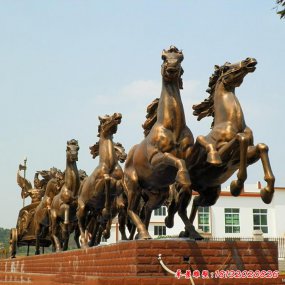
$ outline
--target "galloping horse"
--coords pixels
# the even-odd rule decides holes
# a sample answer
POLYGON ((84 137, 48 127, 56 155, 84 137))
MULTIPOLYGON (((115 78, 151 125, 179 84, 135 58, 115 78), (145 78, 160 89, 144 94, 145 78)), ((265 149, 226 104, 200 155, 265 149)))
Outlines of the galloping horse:
POLYGON ((53 199, 59 192, 61 188, 64 183, 64 174, 59 170, 55 168, 52 168, 48 177, 50 179, 47 183, 44 197, 43 198, 40 203, 35 210, 34 219, 34 223, 36 242, 36 255, 41 254, 39 249, 40 245, 40 238, 44 238, 48 234, 50 225, 50 212, 51 204, 53 199))
MULTIPOLYGON (((99 142, 90 148, 94 159, 99 154, 99 164, 95 169, 91 175, 84 180, 80 188, 78 200, 78 207, 77 212, 78 224, 81 236, 80 239, 82 248, 86 248, 88 246, 87 241, 86 231, 88 224, 86 221, 89 214, 95 218, 95 223, 97 223, 97 219, 99 216, 101 220, 100 224, 107 224, 110 219, 112 219, 111 210, 112 205, 117 196, 121 194, 123 190, 122 183, 123 172, 118 162, 118 158, 116 152, 113 141, 113 136, 117 131, 118 124, 120 124, 122 116, 118 113, 115 113, 111 116, 106 115, 103 117, 99 117, 100 123, 98 128, 99 138, 100 136, 99 142)), ((95 241, 94 232, 92 236, 92 241, 95 241)))
POLYGON ((51 236, 54 242, 57 251, 62 251, 61 240, 64 240, 63 250, 66 250, 68 246, 69 234, 72 224, 76 219, 76 210, 77 204, 76 200, 78 193, 80 182, 79 174, 76 163, 78 159, 78 152, 79 150, 78 141, 74 139, 67 142, 66 157, 66 168, 65 173, 64 184, 61 188, 60 192, 55 196, 52 202, 50 211, 51 215, 51 236))
MULTIPOLYGON (((193 106, 195 116, 200 120, 207 116, 213 116, 212 131, 206 136, 199 136, 196 141, 192 150, 191 156, 187 158, 186 162, 192 184, 191 188, 199 193, 194 199, 190 217, 191 225, 193 223, 199 206, 211 206, 216 202, 220 194, 221 188, 221 184, 227 181, 237 169, 237 180, 233 180, 230 185, 230 191, 233 196, 239 196, 244 187, 244 183, 247 177, 247 166, 257 162, 261 157, 267 186, 261 190, 261 198, 266 203, 270 203, 273 198, 275 177, 272 172, 268 155, 268 146, 264 144, 260 143, 254 146, 253 141, 253 135, 251 130, 246 124, 241 106, 235 94, 235 88, 241 85, 245 76, 249 73, 254 72, 257 61, 253 58, 248 58, 235 64, 226 63, 222 66, 215 66, 215 73, 210 77, 208 93, 211 95, 201 103, 193 106)), ((177 207, 175 200, 169 208, 168 220, 172 220, 177 207)), ((193 237, 194 233, 187 230, 181 235, 193 237)))
MULTIPOLYGON (((194 142, 192 133, 186 125, 184 112, 179 89, 182 89, 182 78, 183 70, 181 66, 183 55, 176 47, 172 46, 167 50, 163 50, 162 55, 163 62, 161 71, 162 79, 162 90, 157 109, 157 115, 155 119, 150 121, 151 127, 143 141, 139 144, 134 146, 130 151, 125 165, 124 176, 124 187, 128 197, 128 213, 138 231, 138 239, 147 239, 151 238, 147 229, 151 215, 153 209, 160 207, 167 198, 169 191, 169 186, 175 182, 182 186, 183 190, 179 192, 183 201, 185 196, 191 196, 189 175, 185 163, 184 158, 190 155, 192 146, 194 142), (142 196, 146 202, 144 222, 141 219, 137 210, 142 196)), ((179 208, 179 213, 186 226, 189 227, 189 222, 186 212, 186 208, 183 202, 179 208)))

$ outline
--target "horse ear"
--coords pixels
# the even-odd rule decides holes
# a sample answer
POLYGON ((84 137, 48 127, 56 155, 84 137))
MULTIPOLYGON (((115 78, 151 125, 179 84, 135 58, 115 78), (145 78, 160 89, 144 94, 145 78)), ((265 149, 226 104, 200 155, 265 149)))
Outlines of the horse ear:
POLYGON ((165 49, 163 49, 161 57, 163 61, 164 60, 166 59, 166 53, 165 49))
POLYGON ((99 121, 101 122, 103 119, 101 116, 98 116, 99 121))
POLYGON ((219 70, 220 69, 219 65, 215 65, 214 68, 215 70, 219 70))

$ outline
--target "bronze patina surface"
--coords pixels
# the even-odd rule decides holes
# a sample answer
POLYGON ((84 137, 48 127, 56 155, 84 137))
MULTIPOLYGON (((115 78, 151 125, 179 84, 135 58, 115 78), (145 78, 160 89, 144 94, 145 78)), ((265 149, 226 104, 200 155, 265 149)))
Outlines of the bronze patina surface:
POLYGON ((53 199, 51 205, 50 213, 51 225, 51 236, 55 245, 56 251, 66 250, 68 246, 69 235, 77 226, 76 218, 77 198, 78 193, 80 184, 80 180, 79 173, 77 167, 78 154, 79 148, 78 141, 74 139, 67 142, 66 155, 66 166, 64 178, 64 183, 59 192, 53 199))
POLYGON ((86 230, 89 226, 88 223, 93 223, 89 230, 91 233, 91 238, 90 245, 99 244, 103 233, 107 239, 110 235, 110 228, 112 220, 112 205, 116 202, 116 198, 121 195, 123 190, 122 185, 123 170, 119 164, 119 158, 122 162, 127 158, 124 149, 120 144, 115 145, 113 141, 113 135, 117 132, 117 128, 121 121, 122 115, 118 113, 114 113, 112 116, 106 115, 102 117, 99 117, 100 123, 98 130, 99 142, 90 148, 93 158, 99 155, 99 164, 95 169, 91 175, 84 180, 80 189, 78 200, 78 206, 77 213, 79 230, 81 235, 80 239, 82 248, 88 247, 88 238, 86 235, 86 230))
MULTIPOLYGON (((261 190, 261 198, 267 204, 271 202, 273 195, 275 178, 272 172, 268 155, 268 146, 262 143, 254 145, 252 131, 246 124, 242 109, 238 99, 235 93, 235 89, 241 85, 245 76, 255 71, 257 61, 253 58, 248 58, 235 64, 227 63, 221 66, 215 66, 215 72, 210 78, 208 91, 211 95, 201 103, 193 106, 195 116, 200 120, 207 116, 213 116, 213 121, 210 133, 206 136, 198 136, 196 141, 193 147, 191 155, 186 159, 187 168, 191 179, 191 188, 200 194, 194 198, 190 221, 192 225, 199 206, 212 206, 217 200, 220 194, 221 188, 221 184, 225 182, 237 171, 237 179, 232 181, 230 186, 230 190, 233 196, 238 196, 243 189, 245 181, 247 177, 247 167, 261 159, 264 171, 264 178, 267 183, 266 187, 261 190)), ((177 208, 175 200, 169 208, 169 214, 166 220, 173 220, 173 215, 177 208)), ((186 236, 195 237, 187 228, 181 236, 186 236)))
MULTIPOLYGON (((184 112, 179 89, 182 88, 182 77, 183 71, 181 64, 184 54, 172 45, 168 50, 163 50, 162 55, 163 64, 161 69, 162 81, 162 89, 157 108, 157 114, 153 126, 147 131, 145 139, 139 144, 134 146, 130 151, 125 165, 124 176, 124 185, 128 198, 128 214, 137 228, 138 232, 138 238, 143 239, 151 238, 148 232, 148 227, 152 210, 161 206, 168 197, 169 190, 169 186, 175 182, 183 188, 181 196, 181 201, 185 200, 184 196, 191 196, 190 187, 191 183, 184 159, 190 154, 191 148, 194 142, 192 133, 186 125, 184 112), (138 212, 138 209, 142 196, 146 202, 144 206, 145 210, 143 222, 138 212)), ((189 224, 186 212, 186 205, 182 202, 179 213, 185 223, 189 224)))

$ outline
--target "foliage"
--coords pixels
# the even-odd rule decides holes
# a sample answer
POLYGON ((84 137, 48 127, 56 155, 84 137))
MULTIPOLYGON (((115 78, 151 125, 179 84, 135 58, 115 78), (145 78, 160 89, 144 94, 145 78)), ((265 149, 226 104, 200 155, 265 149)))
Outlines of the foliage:
POLYGON ((157 239, 161 239, 174 238, 178 238, 178 236, 176 235, 161 235, 154 238, 157 239))
POLYGON ((277 6, 278 12, 276 13, 279 14, 281 19, 284 18, 285 18, 285 0, 276 0, 276 3, 278 4, 278 8, 277 6), (279 7, 281 10, 278 9, 279 7))
POLYGON ((9 235, 10 231, 9 229, 5 229, 0 227, 0 244, 9 244, 9 235))

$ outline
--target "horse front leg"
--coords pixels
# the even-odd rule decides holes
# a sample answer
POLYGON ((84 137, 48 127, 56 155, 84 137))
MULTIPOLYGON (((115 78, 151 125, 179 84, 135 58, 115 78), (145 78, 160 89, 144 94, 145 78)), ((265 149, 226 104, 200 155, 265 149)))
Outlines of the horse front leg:
POLYGON ((171 228, 174 226, 174 217, 178 210, 178 192, 176 188, 178 186, 174 183, 175 184, 170 185, 169 190, 169 195, 167 209, 167 215, 165 218, 165 223, 166 227, 171 228))
POLYGON ((125 198, 124 200, 124 193, 121 193, 120 195, 116 197, 116 205, 118 213, 118 216, 119 230, 121 234, 121 239, 124 240, 128 240, 126 233, 127 212, 127 202, 125 198))
POLYGON ((251 146, 249 147, 247 157, 248 155, 248 164, 252 164, 255 163, 260 157, 263 166, 264 174, 264 179, 267 183, 267 186, 261 189, 261 192, 260 192, 263 202, 267 204, 271 203, 273 197, 274 191, 275 177, 272 171, 268 154, 269 149, 267 145, 262 143, 260 143, 255 146, 251 146))
POLYGON ((127 194, 128 200, 128 206, 127 211, 129 216, 137 229, 138 233, 138 239, 151 239, 151 237, 144 224, 138 214, 138 210, 140 202, 141 196, 141 190, 138 184, 137 177, 136 173, 134 169, 130 170, 129 169, 125 169, 125 174, 124 178, 123 185, 127 194))
POLYGON ((175 167, 177 170, 177 174, 175 180, 178 184, 186 188, 190 187, 191 183, 189 174, 184 160, 176 157, 170 153, 164 152, 166 153, 158 152, 152 156, 150 160, 150 164, 154 167, 158 167, 160 165, 169 165, 175 167))
POLYGON ((61 206, 64 208, 64 222, 62 226, 62 230, 63 246, 63 250, 66 251, 68 247, 69 237, 70 218, 70 206, 69 204, 65 204, 61 206))
POLYGON ((102 211, 102 216, 104 220, 109 220, 109 219, 111 215, 111 192, 111 178, 108 174, 104 174, 104 183, 105 199, 105 203, 104 207, 102 211))
POLYGON ((221 158, 218 152, 213 144, 209 143, 207 139, 203 136, 202 137, 201 135, 197 137, 196 142, 200 144, 203 148, 204 147, 207 153, 207 162, 214 165, 220 165, 222 162, 221 158))
POLYGON ((55 245, 55 250, 56 252, 60 252, 62 250, 61 245, 61 243, 58 237, 59 235, 57 220, 57 216, 56 211, 52 209, 51 212, 51 237, 53 241, 54 247, 55 245))
POLYGON ((39 255, 40 253, 40 240, 41 226, 39 222, 35 222, 35 236, 36 240, 35 247, 35 255, 39 255))
POLYGON ((93 225, 93 230, 91 234, 91 238, 88 244, 91 247, 95 245, 98 245, 97 240, 97 238, 99 230, 100 224, 98 215, 95 215, 97 216, 92 219, 93 225))
POLYGON ((207 207, 211 206, 215 204, 220 195, 221 190, 221 186, 220 185, 218 186, 210 187, 204 191, 203 192, 203 193, 199 195, 194 197, 189 219, 191 224, 193 225, 195 219, 199 208, 200 206, 204 207, 208 206, 207 207))
POLYGON ((249 144, 249 140, 247 136, 243 133, 238 133, 236 139, 238 140, 239 144, 240 155, 239 160, 239 167, 237 175, 237 180, 233 180, 230 185, 230 190, 232 195, 235 196, 239 196, 244 187, 244 183, 247 178, 247 153, 249 144))
POLYGON ((83 201, 80 199, 78 199, 78 203, 77 210, 76 214, 78 222, 78 226, 80 234, 80 238, 81 248, 87 248, 88 246, 86 234, 86 219, 87 213, 84 201, 83 201))
POLYGON ((180 232, 179 237, 188 237, 192 239, 199 240, 203 239, 203 238, 195 229, 195 228, 191 222, 187 215, 187 208, 190 202, 192 195, 192 190, 188 188, 188 191, 179 192, 178 203, 178 213, 183 222, 185 226, 185 231, 180 232))

